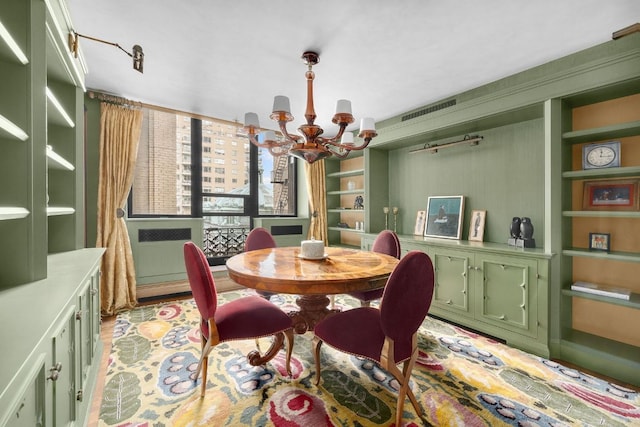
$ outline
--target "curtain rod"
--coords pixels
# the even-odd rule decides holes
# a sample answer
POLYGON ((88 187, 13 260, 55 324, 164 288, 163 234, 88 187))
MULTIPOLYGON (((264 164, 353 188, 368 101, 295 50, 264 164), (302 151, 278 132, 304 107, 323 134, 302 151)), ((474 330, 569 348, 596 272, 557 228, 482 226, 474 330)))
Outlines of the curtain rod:
POLYGON ((224 124, 236 126, 242 126, 243 124, 238 121, 231 121, 203 115, 155 105, 133 100, 130 100, 126 98, 100 92, 99 91, 89 90, 86 95, 90 98, 122 105, 131 105, 169 113, 182 115, 202 120, 213 120, 217 122, 221 122, 224 124))
POLYGON ((408 152, 411 153, 415 153, 424 151, 428 151, 432 153, 437 153, 439 149, 441 149, 459 145, 464 144, 473 145, 477 145, 483 140, 483 136, 477 135, 469 136, 471 135, 465 135, 463 139, 457 141, 435 145, 430 145, 427 143, 421 148, 415 149, 408 152))

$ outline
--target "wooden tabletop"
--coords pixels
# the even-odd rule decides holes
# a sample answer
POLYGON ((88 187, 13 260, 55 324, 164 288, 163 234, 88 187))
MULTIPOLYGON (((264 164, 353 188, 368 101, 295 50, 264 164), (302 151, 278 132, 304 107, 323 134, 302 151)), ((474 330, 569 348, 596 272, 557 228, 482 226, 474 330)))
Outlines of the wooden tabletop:
POLYGON ((374 289, 384 286, 388 277, 399 261, 394 257, 374 252, 334 247, 325 247, 327 258, 320 260, 308 260, 300 258, 300 247, 282 247, 245 252, 231 257, 226 264, 230 278, 243 286, 271 292, 304 295, 324 295, 374 289))

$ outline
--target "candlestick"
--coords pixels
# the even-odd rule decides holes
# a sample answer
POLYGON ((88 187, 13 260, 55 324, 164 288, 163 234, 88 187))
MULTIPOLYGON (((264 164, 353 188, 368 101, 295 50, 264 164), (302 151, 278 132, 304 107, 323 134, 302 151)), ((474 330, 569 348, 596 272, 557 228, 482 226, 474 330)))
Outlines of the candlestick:
POLYGON ((385 229, 388 229, 388 221, 389 207, 383 207, 383 212, 385 215, 385 229))
POLYGON ((394 217, 394 232, 397 232, 397 216, 399 212, 399 208, 397 207, 393 207, 392 210, 394 217))

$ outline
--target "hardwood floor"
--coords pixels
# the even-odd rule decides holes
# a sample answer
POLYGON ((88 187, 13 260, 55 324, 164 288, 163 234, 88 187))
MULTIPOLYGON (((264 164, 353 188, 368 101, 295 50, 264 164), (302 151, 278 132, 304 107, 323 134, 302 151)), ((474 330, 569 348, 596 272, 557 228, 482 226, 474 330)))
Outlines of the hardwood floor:
MULTIPOLYGON (((101 338, 104 345, 104 349, 97 381, 92 403, 89 419, 87 425, 91 427, 98 425, 102 395, 107 368, 109 356, 111 352, 111 345, 116 316, 103 317, 101 325, 101 338)), ((591 375, 636 391, 640 392, 640 388, 599 374, 560 360, 554 360, 568 367, 576 369, 591 375)), ((172 301, 191 298, 191 293, 178 294, 155 298, 150 298, 140 302, 139 306, 156 304, 162 302, 172 301)))

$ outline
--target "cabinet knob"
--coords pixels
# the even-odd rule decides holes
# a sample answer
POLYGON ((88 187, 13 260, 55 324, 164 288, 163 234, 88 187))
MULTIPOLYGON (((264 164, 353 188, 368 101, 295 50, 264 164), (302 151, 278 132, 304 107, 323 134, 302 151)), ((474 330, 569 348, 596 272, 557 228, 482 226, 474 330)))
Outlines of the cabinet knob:
POLYGON ((75 317, 76 320, 81 320, 83 316, 83 312, 84 311, 80 310, 76 312, 75 317))
POLYGON ((446 303, 446 304, 451 305, 452 303, 452 301, 451 300, 447 300, 446 303))
POLYGON ((78 390, 76 394, 76 400, 82 402, 83 400, 83 390, 78 390))
POLYGON ((50 373, 50 375, 45 379, 55 381, 59 378, 59 374, 62 369, 62 364, 59 362, 49 369, 50 373))
POLYGON ((504 315, 502 315, 497 318, 500 320, 505 320, 506 316, 504 315))

